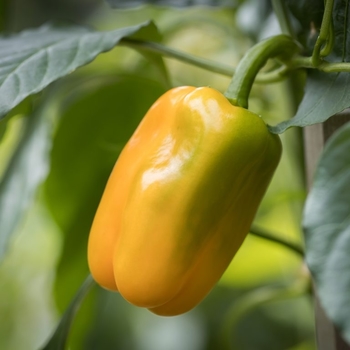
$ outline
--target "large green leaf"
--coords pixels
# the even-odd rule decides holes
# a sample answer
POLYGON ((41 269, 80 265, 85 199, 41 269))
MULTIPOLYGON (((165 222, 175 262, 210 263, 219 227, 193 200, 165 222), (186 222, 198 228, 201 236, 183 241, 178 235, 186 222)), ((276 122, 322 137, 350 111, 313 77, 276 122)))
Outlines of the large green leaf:
POLYGON ((305 89, 305 94, 296 114, 293 118, 282 122, 276 126, 270 128, 272 132, 278 133, 282 133, 291 126, 303 127, 323 122, 333 115, 342 111, 350 106, 350 91, 345 87, 350 85, 350 77, 349 73, 338 73, 328 74, 316 71, 312 71, 308 75, 307 81, 305 89))
POLYGON ((350 61, 350 44, 349 29, 348 24, 350 12, 350 0, 334 0, 333 16, 334 32, 335 39, 334 42, 334 46, 333 57, 327 57, 332 61, 337 61, 346 62, 350 61))
MULTIPOLYGON (((294 126, 302 127, 323 122, 333 115, 342 111, 350 106, 350 93, 346 87, 349 85, 349 73, 327 73, 316 71, 310 71, 308 75, 305 90, 305 94, 296 114, 292 119, 285 121, 271 128, 271 132, 282 133, 288 128, 294 126)), ((334 26, 334 46, 332 54, 325 59, 331 62, 346 62, 350 61, 350 35, 348 35, 348 23, 350 12, 350 0, 334 0, 333 20, 334 26)), ((315 12, 310 8, 311 13, 310 16, 315 12)))
POLYGON ((350 123, 343 127, 330 139, 325 148, 316 172, 313 185, 305 206, 303 222, 306 244, 306 261, 315 281, 317 290, 322 304, 329 317, 339 329, 346 340, 350 345, 350 273, 350 162, 350 123))
POLYGON ((51 98, 47 98, 42 105, 36 112, 26 118, 26 124, 20 141, 0 182, 0 259, 3 257, 10 238, 20 222, 24 214, 32 202, 38 186, 45 178, 48 172, 49 153, 51 146, 51 136, 54 120, 58 111, 57 101, 51 98))
POLYGON ((112 49, 123 37, 130 37, 141 39, 153 37, 156 30, 152 22, 147 22, 141 24, 104 32, 99 32, 83 27, 76 26, 64 27, 57 27, 46 25, 37 29, 25 31, 17 35, 0 38, 0 118, 2 117, 29 95, 40 91, 57 79, 70 73, 79 67, 92 61, 98 54, 112 49))

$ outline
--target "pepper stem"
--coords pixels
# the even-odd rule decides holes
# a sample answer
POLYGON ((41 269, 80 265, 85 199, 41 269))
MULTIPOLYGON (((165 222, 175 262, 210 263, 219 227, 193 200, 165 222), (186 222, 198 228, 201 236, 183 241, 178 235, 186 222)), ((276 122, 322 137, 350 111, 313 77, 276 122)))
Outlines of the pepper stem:
POLYGON ((252 85, 259 71, 265 64, 269 58, 274 58, 278 57, 281 61, 289 61, 295 53, 299 50, 298 44, 290 37, 286 35, 279 35, 263 40, 248 50, 238 65, 235 73, 227 90, 224 94, 231 104, 245 108, 248 108, 248 99, 252 85))

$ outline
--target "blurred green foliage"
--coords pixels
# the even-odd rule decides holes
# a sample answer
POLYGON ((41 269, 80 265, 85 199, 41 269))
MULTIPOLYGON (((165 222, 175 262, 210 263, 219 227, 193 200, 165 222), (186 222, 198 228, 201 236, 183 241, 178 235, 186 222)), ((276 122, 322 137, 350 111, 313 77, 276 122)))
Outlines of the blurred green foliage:
MULTIPOLYGON (((166 89, 163 73, 138 53, 130 49, 118 47, 111 52, 101 55, 92 63, 59 82, 56 87, 64 96, 59 117, 55 122, 50 160, 50 172, 0 266, 0 348, 8 350, 37 349, 49 336, 59 318, 88 273, 86 258, 86 245, 91 222, 107 179, 120 151, 149 107, 166 89)), ((256 288, 276 283, 287 285, 304 273, 302 259, 278 245, 249 236, 220 282, 200 306, 187 314, 172 318, 162 318, 130 305, 117 294, 96 288, 85 301, 76 319, 69 339, 70 349, 77 350, 109 349, 148 350, 201 350, 218 349, 229 314, 245 295, 256 288)), ((134 24, 149 19, 154 20, 163 36, 163 43, 191 53, 235 66, 256 35, 246 35, 248 29, 236 17, 240 10, 199 8, 177 9, 159 8, 150 6, 126 10, 112 10, 104 3, 90 0, 58 3, 30 0, 39 9, 37 17, 31 12, 24 21, 24 13, 19 13, 10 6, 7 18, 8 28, 17 30, 25 26, 38 25, 49 19, 83 21, 89 25, 105 30, 134 24)), ((242 350, 314 350, 313 335, 312 307, 309 295, 252 308, 230 331, 232 348, 242 350)), ((298 130, 290 130, 282 136, 284 155, 278 170, 256 218, 258 224, 293 240, 301 241, 299 222, 305 194, 301 150, 301 136, 298 130)), ((251 109, 262 115, 267 122, 274 124, 291 116, 296 108, 287 82, 266 86, 254 86, 250 101, 251 109)), ((208 85, 224 92, 230 79, 171 59, 164 59, 173 85, 208 85)), ((3 142, 0 146, 0 175, 20 136, 20 111, 0 123, 0 140, 3 133, 3 142)), ((270 26, 268 12, 260 26, 270 26)), ((247 6, 245 16, 253 15, 247 6)), ((257 5, 258 0, 248 2, 257 5)))

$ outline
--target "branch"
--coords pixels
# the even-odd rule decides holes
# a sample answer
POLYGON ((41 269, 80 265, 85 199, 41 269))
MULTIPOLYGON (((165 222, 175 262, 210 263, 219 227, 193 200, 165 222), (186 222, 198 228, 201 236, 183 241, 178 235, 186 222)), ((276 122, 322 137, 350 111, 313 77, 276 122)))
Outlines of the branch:
POLYGON ((293 242, 291 242, 281 237, 271 233, 266 230, 259 228, 255 226, 252 226, 249 232, 254 235, 261 238, 277 243, 293 251, 299 255, 303 258, 304 258, 304 251, 302 247, 298 244, 293 242))

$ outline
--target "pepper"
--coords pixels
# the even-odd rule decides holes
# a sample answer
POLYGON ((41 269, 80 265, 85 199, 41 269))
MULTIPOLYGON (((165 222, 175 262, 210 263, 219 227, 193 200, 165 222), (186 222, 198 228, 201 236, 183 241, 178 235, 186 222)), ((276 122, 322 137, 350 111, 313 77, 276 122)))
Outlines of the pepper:
POLYGON ((167 92, 154 103, 121 153, 111 174, 100 203, 91 229, 88 246, 88 262, 93 277, 102 287, 120 292, 122 296, 132 304, 150 309, 153 313, 169 316, 184 313, 196 306, 209 292, 220 278, 241 245, 248 232, 257 210, 279 161, 281 153, 281 144, 278 136, 270 133, 261 117, 241 107, 233 106, 220 92, 208 87, 198 88, 187 86, 175 88, 167 92))

